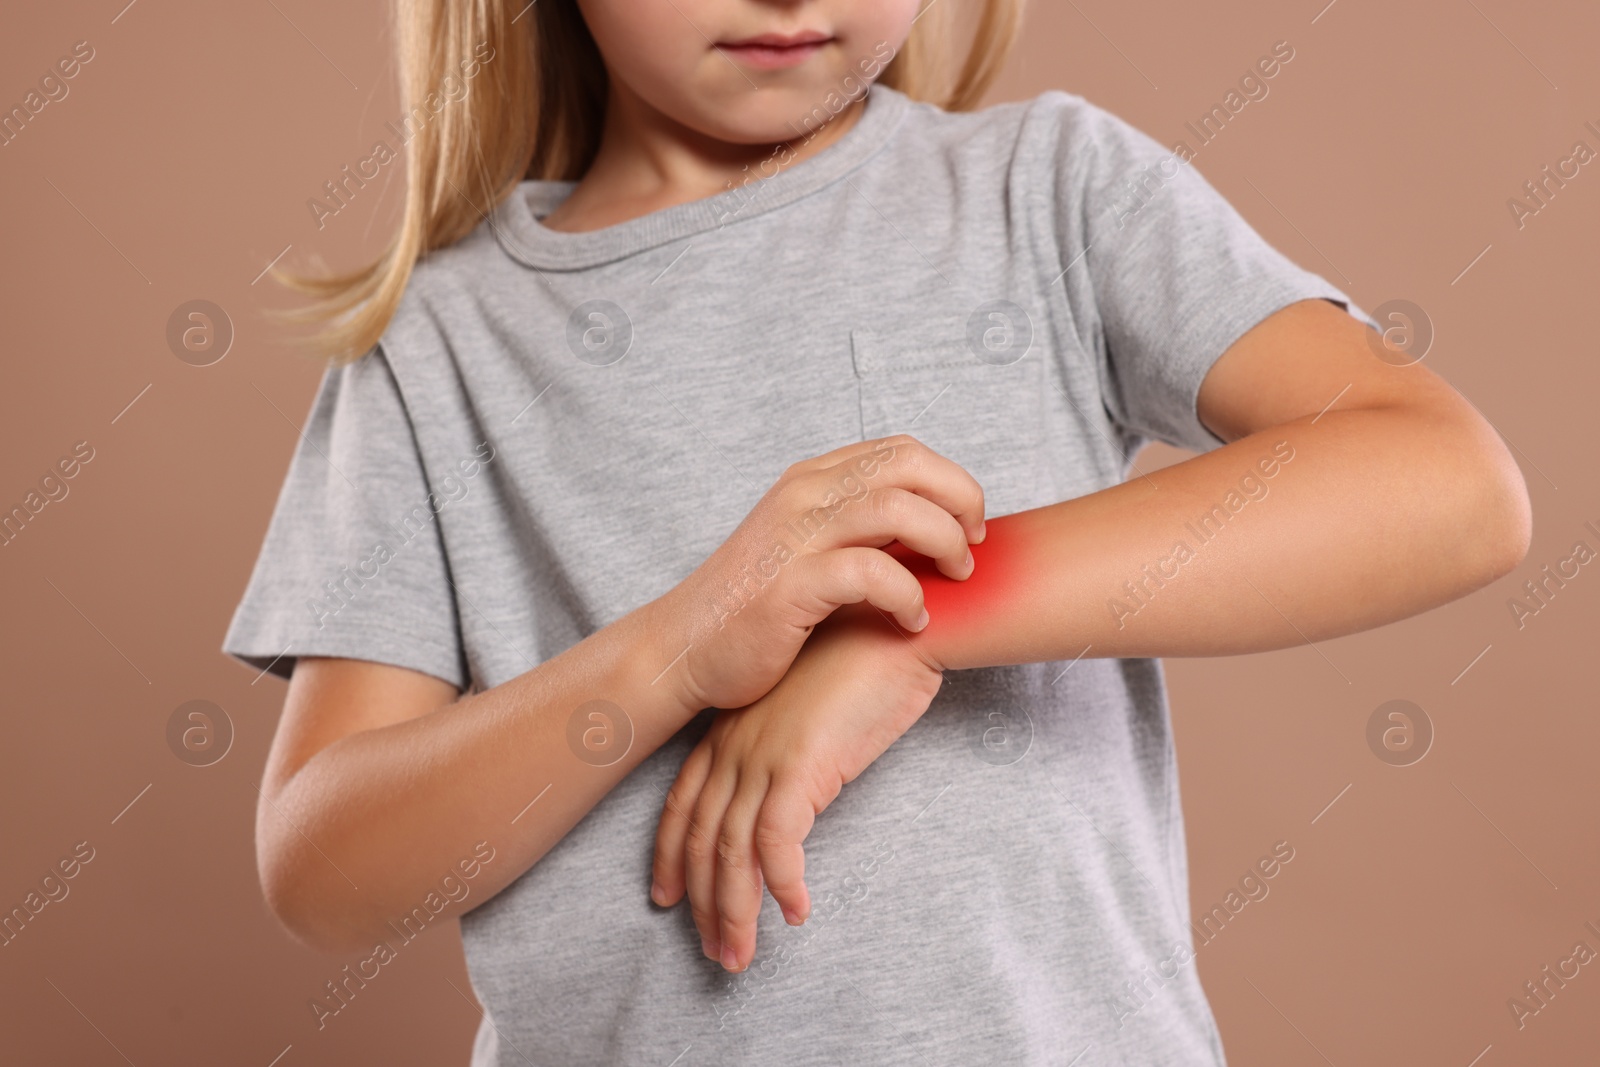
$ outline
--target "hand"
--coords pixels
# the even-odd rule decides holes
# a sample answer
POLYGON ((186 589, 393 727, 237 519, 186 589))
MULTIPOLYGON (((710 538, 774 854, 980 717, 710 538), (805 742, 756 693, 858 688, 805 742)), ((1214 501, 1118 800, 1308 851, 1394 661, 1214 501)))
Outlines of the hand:
POLYGON ((680 585, 650 606, 664 667, 675 656, 673 683, 687 707, 739 708, 758 700, 782 678, 813 627, 842 605, 867 602, 889 615, 908 631, 920 631, 928 622, 920 583, 903 564, 882 549, 896 542, 934 561, 939 571, 953 579, 965 579, 974 569, 969 545, 984 538, 983 490, 967 471, 910 437, 899 434, 876 444, 854 444, 790 467, 726 541, 680 585))
POLYGON ((746 708, 721 712, 683 765, 665 803, 656 838, 652 898, 663 907, 675 904, 687 892, 704 953, 735 973, 748 967, 755 953, 756 921, 766 884, 790 925, 800 925, 811 912, 805 880, 803 843, 819 813, 925 712, 942 682, 942 668, 919 652, 893 624, 871 609, 845 609, 817 627, 788 672, 771 692, 746 708))

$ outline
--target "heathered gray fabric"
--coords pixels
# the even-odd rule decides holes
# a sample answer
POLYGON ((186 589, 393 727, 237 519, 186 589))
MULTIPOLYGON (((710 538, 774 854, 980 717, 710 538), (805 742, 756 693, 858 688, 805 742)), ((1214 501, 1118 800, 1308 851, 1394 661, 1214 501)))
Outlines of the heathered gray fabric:
MULTIPOLYGON (((1254 323, 1297 299, 1347 297, 1271 249, 1189 165, 1146 171, 1166 150, 1106 112, 1063 92, 974 114, 948 114, 876 87, 859 124, 828 149, 757 184, 592 233, 558 234, 537 223, 571 186, 526 182, 475 233, 422 263, 377 352, 323 380, 249 585, 223 647, 246 663, 287 676, 295 654, 343 655, 411 667, 462 685, 499 686, 677 584, 723 540, 788 464, 850 442, 907 430, 972 471, 996 516, 1087 494, 1123 480, 1132 454, 1149 438, 1203 451, 1221 444, 1197 421, 1196 392, 1211 363, 1254 323), (967 337, 973 311, 996 299, 1019 305, 1031 321, 1032 345, 1016 363, 977 359, 967 337), (587 300, 613 301, 632 323, 632 345, 617 363, 569 347, 569 315, 587 300)), ((651 756, 538 864, 461 921, 473 986, 489 1011, 473 1056, 474 1067, 600 1064, 1223 1064, 1218 1034, 1191 962, 1130 1017, 1113 1001, 1154 964, 1190 945, 1185 844, 1164 685, 1158 661, 1085 659, 951 674, 930 711, 820 817, 806 847, 815 916, 792 930, 766 899, 755 965, 735 978, 703 958, 685 905, 662 911, 647 900, 652 839, 663 795, 710 713, 651 756)))

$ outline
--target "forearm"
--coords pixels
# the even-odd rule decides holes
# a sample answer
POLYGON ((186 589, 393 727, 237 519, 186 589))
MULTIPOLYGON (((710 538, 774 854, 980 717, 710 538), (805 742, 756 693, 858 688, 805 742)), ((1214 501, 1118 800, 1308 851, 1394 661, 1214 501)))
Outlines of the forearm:
POLYGON ((452 902, 451 915, 483 901, 542 858, 612 787, 705 707, 742 707, 759 699, 781 680, 814 627, 841 605, 865 600, 907 625, 919 622, 923 598, 915 579, 883 558, 879 546, 904 543, 939 559, 947 572, 966 573, 968 540, 982 527, 982 492, 972 475, 908 437, 897 435, 871 445, 848 445, 789 467, 721 546, 668 592, 528 673, 486 692, 456 701, 454 687, 411 671, 343 660, 296 673, 263 785, 257 825, 263 884, 275 913, 309 941, 356 943, 427 899, 440 879, 484 842, 498 854, 466 899, 452 902), (582 736, 607 732, 607 718, 632 730, 629 740, 588 757, 582 736))
POLYGON ((368 947, 419 906, 445 904, 433 918, 449 918, 488 899, 538 861, 632 769, 682 727, 694 713, 668 677, 654 683, 672 657, 657 650, 647 607, 609 626, 532 671, 411 720, 350 735, 324 748, 281 785, 259 819, 260 850, 273 871, 267 888, 275 909, 300 936, 325 947, 368 947), (474 857, 479 841, 495 852, 468 880, 458 866, 474 857), (451 873, 467 893, 454 901, 441 888, 441 879, 451 873), (599 699, 616 707, 582 708, 599 699), (590 718, 590 710, 614 720, 590 718))
POLYGON ((1474 590, 1509 570, 1526 550, 1526 492, 1513 462, 1491 429, 1469 413, 1451 417, 1399 407, 1326 412, 1258 432, 1203 455, 1081 498, 989 521, 985 543, 974 547, 976 571, 966 582, 951 581, 917 562, 932 622, 909 640, 940 666, 955 668, 1096 656, 1211 656, 1263 651, 1360 631, 1424 611, 1474 590))

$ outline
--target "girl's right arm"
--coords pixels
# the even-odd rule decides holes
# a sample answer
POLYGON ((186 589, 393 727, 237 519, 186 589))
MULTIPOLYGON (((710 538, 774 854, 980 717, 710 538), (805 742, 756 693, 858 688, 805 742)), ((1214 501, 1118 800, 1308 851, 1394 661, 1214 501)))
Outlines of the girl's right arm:
POLYGON ((274 912, 302 941, 325 948, 364 948, 391 932, 388 924, 425 905, 431 918, 454 916, 492 896, 537 862, 622 778, 705 707, 739 707, 757 700, 782 678, 813 626, 843 604, 869 602, 912 631, 927 625, 919 580, 882 549, 894 541, 934 560, 944 575, 962 581, 973 571, 969 543, 983 539, 983 500, 979 485, 961 468, 903 435, 874 445, 853 445, 789 468, 723 545, 678 586, 538 667, 491 689, 458 699, 454 685, 413 670, 352 659, 303 657, 297 662, 260 791, 256 837, 263 889, 274 912), (440 883, 450 873, 468 892, 446 901, 440 883), (614 744, 623 754, 595 757, 584 738, 614 744))

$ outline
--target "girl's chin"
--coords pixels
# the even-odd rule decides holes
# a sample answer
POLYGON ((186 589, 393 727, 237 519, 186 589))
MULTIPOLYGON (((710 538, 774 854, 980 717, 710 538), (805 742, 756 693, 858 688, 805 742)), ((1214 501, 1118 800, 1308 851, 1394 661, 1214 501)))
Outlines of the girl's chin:
POLYGON ((707 134, 729 143, 752 145, 773 145, 809 138, 835 119, 848 113, 852 105, 859 104, 859 97, 852 98, 836 93, 830 98, 828 90, 813 93, 803 90, 770 91, 763 89, 761 101, 740 101, 736 96, 715 113, 716 120, 698 127, 707 134))

